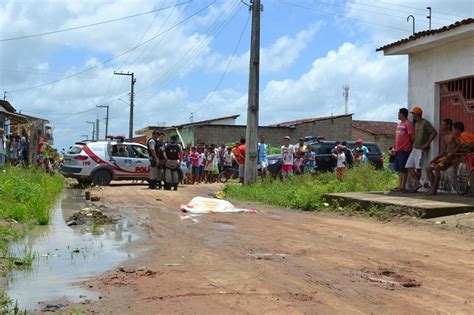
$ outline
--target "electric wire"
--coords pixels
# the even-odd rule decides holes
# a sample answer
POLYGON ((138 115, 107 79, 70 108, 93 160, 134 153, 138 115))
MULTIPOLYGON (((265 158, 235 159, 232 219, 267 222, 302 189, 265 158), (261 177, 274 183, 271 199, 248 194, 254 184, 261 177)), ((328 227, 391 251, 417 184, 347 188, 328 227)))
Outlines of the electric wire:
POLYGON ((213 97, 215 93, 220 87, 221 83, 222 83, 227 72, 236 54, 249 23, 250 17, 250 12, 247 19, 247 20, 243 28, 236 45, 232 54, 227 64, 225 69, 220 78, 216 86, 212 92, 208 94, 208 96, 200 107, 194 111, 193 110, 193 114, 197 113, 205 107, 210 101, 213 97))
POLYGON ((55 34, 69 31, 81 29, 96 26, 105 24, 124 20, 149 14, 157 12, 186 4, 187 2, 181 3, 175 5, 160 9, 153 10, 137 14, 119 18, 98 22, 90 24, 73 27, 52 31, 22 36, 8 38, 0 39, 0 42, 4 42, 24 39, 55 34))
POLYGON ((42 87, 60 82, 71 78, 99 67, 123 56, 129 53, 151 41, 160 36, 170 31, 176 27, 184 23, 192 18, 196 16, 212 5, 215 1, 205 6, 189 16, 175 24, 169 28, 162 32, 154 36, 140 44, 135 46, 116 55, 110 58, 95 65, 60 79, 55 80, 34 86, 26 88, 9 91, 13 93, 18 92, 22 92, 42 87))

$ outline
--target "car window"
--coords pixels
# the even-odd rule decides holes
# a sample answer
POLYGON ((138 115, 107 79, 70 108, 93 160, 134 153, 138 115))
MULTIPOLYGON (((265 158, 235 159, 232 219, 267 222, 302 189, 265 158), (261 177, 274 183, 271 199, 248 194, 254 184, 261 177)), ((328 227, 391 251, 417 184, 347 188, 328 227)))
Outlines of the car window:
POLYGON ((331 154, 332 150, 334 149, 334 145, 328 144, 323 144, 322 149, 321 155, 322 154, 331 154))
POLYGON ((112 146, 111 155, 114 157, 129 157, 131 156, 129 146, 124 144, 117 144, 112 146))
POLYGON ((68 152, 68 154, 77 154, 81 153, 82 149, 81 147, 77 146, 73 146, 73 148, 72 146, 68 152))
POLYGON ((368 144, 366 145, 369 150, 369 153, 372 154, 379 154, 381 153, 377 145, 373 144, 368 144))
POLYGON ((144 147, 137 145, 132 145, 131 148, 132 153, 131 157, 138 158, 149 158, 149 154, 147 149, 144 147))
POLYGON ((313 144, 311 147, 312 151, 316 153, 316 155, 322 154, 321 153, 321 151, 322 145, 318 143, 319 144, 313 144))

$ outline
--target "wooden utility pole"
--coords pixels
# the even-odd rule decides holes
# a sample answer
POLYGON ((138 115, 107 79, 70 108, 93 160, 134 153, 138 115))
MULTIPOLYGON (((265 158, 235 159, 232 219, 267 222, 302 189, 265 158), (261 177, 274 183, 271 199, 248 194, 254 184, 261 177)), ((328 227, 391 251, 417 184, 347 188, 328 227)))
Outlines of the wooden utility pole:
POLYGON ((109 117, 109 105, 97 105, 98 108, 106 108, 106 112, 105 125, 105 134, 104 139, 106 140, 108 135, 108 131, 109 117))
POLYGON ((122 75, 131 76, 131 85, 130 104, 130 111, 129 130, 129 139, 133 139, 133 130, 134 112, 134 86, 136 82, 136 80, 134 77, 134 73, 128 73, 130 72, 125 73, 121 72, 115 72, 114 70, 114 75, 122 75))
POLYGON ((255 183, 257 179, 258 163, 257 137, 259 122, 259 88, 260 44, 260 13, 262 9, 260 0, 254 0, 251 2, 252 18, 251 43, 250 55, 249 74, 248 109, 247 116, 246 143, 246 149, 244 183, 247 185, 255 183))

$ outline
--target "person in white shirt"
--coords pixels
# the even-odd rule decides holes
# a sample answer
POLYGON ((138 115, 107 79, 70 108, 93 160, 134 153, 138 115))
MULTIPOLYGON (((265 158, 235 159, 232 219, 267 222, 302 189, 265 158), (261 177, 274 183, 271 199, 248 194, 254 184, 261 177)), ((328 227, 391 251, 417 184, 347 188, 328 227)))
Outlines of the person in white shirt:
POLYGON ((345 153, 343 152, 347 149, 343 146, 339 144, 336 148, 336 152, 332 155, 337 159, 336 165, 336 169, 337 179, 341 181, 342 181, 344 172, 345 172, 347 162, 345 153))
POLYGON ((284 137, 284 144, 281 148, 282 160, 283 163, 282 168, 282 178, 284 179, 287 177, 293 176, 294 158, 295 151, 295 147, 294 146, 290 144, 290 138, 291 137, 288 136, 284 137))

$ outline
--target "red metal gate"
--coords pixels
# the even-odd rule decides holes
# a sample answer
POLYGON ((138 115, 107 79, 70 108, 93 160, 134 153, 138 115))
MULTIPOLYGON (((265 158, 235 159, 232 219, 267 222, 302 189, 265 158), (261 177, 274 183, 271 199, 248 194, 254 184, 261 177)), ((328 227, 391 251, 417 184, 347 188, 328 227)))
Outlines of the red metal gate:
POLYGON ((441 84, 440 89, 441 93, 440 98, 440 124, 443 119, 449 118, 453 120, 453 122, 459 121, 464 122, 465 130, 471 133, 474 133, 474 77, 460 79, 451 81, 441 84))

